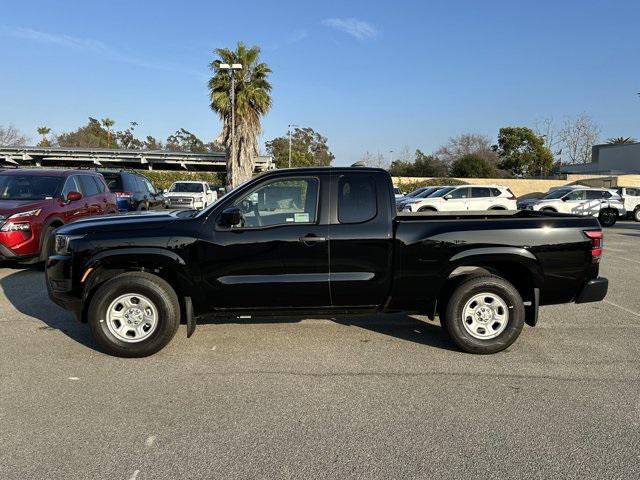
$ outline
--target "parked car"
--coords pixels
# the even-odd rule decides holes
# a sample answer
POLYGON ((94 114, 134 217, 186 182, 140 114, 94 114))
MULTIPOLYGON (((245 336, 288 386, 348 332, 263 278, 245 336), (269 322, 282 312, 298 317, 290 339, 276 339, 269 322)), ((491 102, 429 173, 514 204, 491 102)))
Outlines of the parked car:
POLYGON ((272 170, 252 179, 203 211, 181 210, 137 216, 120 216, 109 221, 89 220, 60 228, 55 238, 55 254, 48 259, 46 274, 49 294, 56 303, 74 312, 81 321, 87 322, 98 346, 110 354, 128 357, 146 356, 161 350, 174 336, 182 318, 187 325, 187 336, 194 332, 196 319, 214 315, 235 316, 260 315, 327 316, 350 313, 410 311, 439 316, 442 324, 458 347, 470 353, 492 353, 505 349, 515 341, 525 324, 536 325, 539 305, 600 301, 606 296, 608 281, 597 276, 602 248, 602 230, 596 218, 526 211, 508 211, 409 214, 397 213, 390 175, 385 170, 360 167, 272 170))
POLYGON ((110 191, 116 195, 118 208, 119 212, 140 211, 144 211, 164 208, 166 204, 166 200, 162 193, 158 191, 149 179, 142 175, 135 172, 127 171, 101 171, 106 181, 110 191))
POLYGON ((413 212, 434 211, 472 211, 495 210, 517 210, 516 197, 508 187, 495 185, 466 185, 441 188, 416 202, 408 203, 403 207, 403 211, 413 212))
POLYGON ((628 215, 636 221, 640 222, 640 187, 619 187, 615 190, 621 197, 626 211, 628 215))
POLYGON ((598 217, 601 225, 607 227, 613 226, 619 217, 626 217, 626 211, 621 198, 614 190, 603 188, 575 187, 553 189, 544 197, 526 206, 527 210, 566 213, 578 215, 586 215, 598 217))
POLYGON ((445 187, 439 186, 434 186, 430 187, 421 188, 419 192, 414 195, 410 197, 406 196, 401 199, 396 201, 396 207, 398 211, 404 211, 406 206, 406 211, 411 211, 410 207, 407 207, 407 205, 420 203, 423 199, 428 197, 435 192, 440 189, 445 187))
POLYGON ((8 259, 26 263, 34 263, 45 260, 50 249, 51 234, 56 228, 82 218, 117 213, 115 196, 110 193, 101 175, 91 171, 27 169, 4 170, 0 174, 0 259, 8 259))
POLYGON ((163 193, 167 199, 167 206, 171 208, 184 208, 200 210, 215 202, 218 197, 217 193, 207 182, 197 181, 181 181, 173 183, 169 189, 163 193))

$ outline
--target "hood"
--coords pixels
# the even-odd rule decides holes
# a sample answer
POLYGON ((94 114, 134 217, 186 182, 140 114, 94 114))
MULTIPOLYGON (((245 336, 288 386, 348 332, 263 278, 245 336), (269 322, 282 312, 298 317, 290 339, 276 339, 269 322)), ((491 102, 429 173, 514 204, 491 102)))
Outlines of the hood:
POLYGON ((0 216, 6 217, 19 212, 31 210, 43 207, 43 203, 52 200, 0 200, 0 216))
POLYGON ((540 199, 528 198, 530 199, 526 199, 517 201, 518 206, 519 205, 526 206, 535 204, 541 201, 541 199, 540 199))
POLYGON ((125 231, 130 232, 134 230, 160 228, 178 220, 178 213, 184 214, 185 210, 180 211, 154 212, 133 212, 126 214, 102 216, 79 220, 59 228, 57 232, 61 234, 75 235, 106 231, 112 232, 119 231, 125 231))

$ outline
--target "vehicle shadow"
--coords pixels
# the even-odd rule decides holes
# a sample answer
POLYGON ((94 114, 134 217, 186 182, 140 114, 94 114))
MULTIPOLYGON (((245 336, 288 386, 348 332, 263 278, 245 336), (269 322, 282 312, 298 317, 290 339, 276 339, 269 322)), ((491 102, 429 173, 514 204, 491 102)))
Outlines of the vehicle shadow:
MULTIPOLYGON (((441 349, 459 351, 443 330, 440 325, 426 322, 405 313, 394 313, 392 314, 347 315, 343 316, 323 316, 318 318, 328 319, 338 324, 348 327, 355 327, 403 340, 441 349)), ((303 320, 298 317, 255 317, 239 319, 235 317, 210 317, 206 319, 198 321, 199 326, 210 324, 259 324, 298 323, 303 320)))
POLYGON ((74 319, 72 314, 54 304, 48 297, 44 273, 36 267, 27 267, 16 264, 2 263, 2 268, 6 270, 10 269, 15 271, 0 279, 0 292, 16 310, 22 314, 39 320, 46 324, 46 328, 59 330, 72 339, 92 349, 98 348, 92 339, 87 325, 82 324, 74 319))

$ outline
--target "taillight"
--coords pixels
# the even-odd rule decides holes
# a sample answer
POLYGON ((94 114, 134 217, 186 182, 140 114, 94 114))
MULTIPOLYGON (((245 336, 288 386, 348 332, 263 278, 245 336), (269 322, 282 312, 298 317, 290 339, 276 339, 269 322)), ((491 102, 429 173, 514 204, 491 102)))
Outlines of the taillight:
POLYGON ((114 192, 116 197, 121 198, 132 198, 133 196, 133 194, 129 192, 114 192))
POLYGON ((507 188, 507 192, 511 195, 507 198, 511 200, 516 200, 517 198, 510 189, 511 188, 507 188))
POLYGON ((603 248, 603 234, 602 230, 590 230, 588 231, 584 231, 585 235, 591 240, 592 244, 591 251, 592 259, 592 263, 598 263, 602 254, 603 248))

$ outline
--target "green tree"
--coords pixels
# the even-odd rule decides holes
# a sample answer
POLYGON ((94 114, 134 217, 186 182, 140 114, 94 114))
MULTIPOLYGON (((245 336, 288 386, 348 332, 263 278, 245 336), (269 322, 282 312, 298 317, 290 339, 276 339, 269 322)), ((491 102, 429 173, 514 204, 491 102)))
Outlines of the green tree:
MULTIPOLYGON (((206 144, 193 133, 183 128, 180 128, 173 134, 167 137, 166 144, 166 150, 186 152, 201 153, 220 150, 212 143, 206 144)), ((147 137, 148 139, 154 137, 147 137)))
POLYGON ((110 134, 101 124, 97 119, 90 117, 88 121, 87 125, 80 127, 76 130, 71 132, 66 132, 58 135, 57 140, 58 145, 62 147, 75 148, 112 148, 113 145, 110 139, 110 134))
POLYGON ((500 129, 498 137, 498 144, 494 145, 494 149, 500 158, 500 168, 507 170, 518 176, 534 176, 545 175, 549 173, 553 167, 554 160, 552 152, 545 145, 544 139, 528 127, 505 127, 500 129))
POLYGON ((131 122, 128 128, 124 130, 115 133, 116 147, 124 149, 141 149, 144 147, 144 143, 142 141, 135 137, 134 131, 136 126, 138 125, 137 122, 131 122))
POLYGON ((115 125, 115 121, 114 120, 107 117, 106 117, 101 120, 102 125, 106 128, 109 148, 117 147, 116 146, 116 145, 112 143, 112 132, 111 128, 115 125))
POLYGON ((261 125, 261 117, 267 113, 271 106, 271 85, 267 79, 271 71, 267 64, 259 61, 260 50, 256 45, 249 48, 239 41, 235 50, 220 47, 214 51, 221 60, 215 60, 209 65, 214 74, 208 82, 211 109, 218 114, 223 123, 223 128, 215 143, 223 145, 227 152, 227 185, 232 188, 250 178, 253 173, 255 160, 259 153, 257 139, 262 130, 261 125), (232 154, 232 108, 231 95, 232 75, 235 75, 235 137, 233 142, 236 154, 232 154), (242 65, 242 70, 234 72, 220 68, 221 63, 242 65))
POLYGON ((42 137, 39 143, 38 142, 38 146, 43 147, 50 147, 51 143, 47 137, 47 136, 51 131, 52 130, 48 127, 44 126, 43 127, 39 127, 37 130, 38 134, 42 137))
POLYGON ((431 155, 424 154, 421 150, 417 149, 415 152, 413 161, 399 159, 392 162, 389 171, 392 176, 409 177, 439 177, 447 175, 447 169, 443 162, 431 155))
MULTIPOLYGON (((331 152, 327 144, 327 138, 307 127, 308 128, 295 128, 291 136, 291 167, 329 166, 335 157, 331 152)), ((266 148, 268 153, 274 157, 275 163, 277 168, 285 168, 289 166, 289 138, 287 135, 275 138, 270 141, 266 142, 266 148)))
POLYGON ((151 136, 147 136, 144 142, 144 148, 148 150, 163 150, 164 147, 161 141, 157 140, 155 137, 151 136))
POLYGON ((481 156, 474 154, 468 154, 454 161, 451 166, 450 173, 452 177, 467 178, 488 178, 495 177, 497 172, 493 164, 481 156))
POLYGON ((630 144, 636 143, 638 142, 635 138, 631 137, 613 137, 608 139, 607 139, 606 143, 611 145, 630 144))

